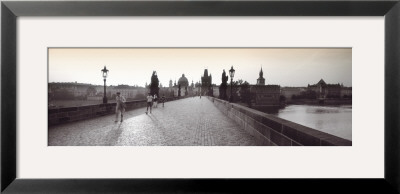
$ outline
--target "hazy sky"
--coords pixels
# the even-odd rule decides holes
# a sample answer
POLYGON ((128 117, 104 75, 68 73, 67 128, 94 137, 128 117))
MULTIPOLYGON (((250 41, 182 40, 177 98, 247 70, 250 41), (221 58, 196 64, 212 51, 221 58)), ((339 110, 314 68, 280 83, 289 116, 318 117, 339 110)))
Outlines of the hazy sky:
POLYGON ((49 48, 49 82, 71 82, 88 83, 98 85, 103 85, 102 70, 105 65, 109 71, 106 85, 114 85, 123 84, 144 86, 147 81, 149 85, 153 70, 157 71, 158 77, 163 86, 168 86, 170 78, 175 83, 184 73, 190 83, 200 81, 205 69, 214 76, 212 82, 218 85, 221 83, 221 76, 224 68, 227 74, 232 65, 236 71, 234 80, 241 79, 255 85, 261 67, 262 67, 267 84, 275 84, 283 86, 305 86, 316 83, 322 78, 328 83, 342 83, 346 86, 352 86, 352 48, 335 48, 331 49, 321 48, 206 48, 161 48, 157 49, 149 48, 49 48))

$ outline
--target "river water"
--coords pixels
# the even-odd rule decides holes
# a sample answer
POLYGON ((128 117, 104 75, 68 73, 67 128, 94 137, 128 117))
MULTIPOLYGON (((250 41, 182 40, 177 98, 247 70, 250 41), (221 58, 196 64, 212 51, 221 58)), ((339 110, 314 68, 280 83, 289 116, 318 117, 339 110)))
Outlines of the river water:
POLYGON ((274 115, 287 120, 309 127, 318 130, 331 134, 345 139, 352 140, 352 105, 338 106, 324 106, 302 105, 289 105, 284 108, 277 111, 279 112, 271 113, 274 115))

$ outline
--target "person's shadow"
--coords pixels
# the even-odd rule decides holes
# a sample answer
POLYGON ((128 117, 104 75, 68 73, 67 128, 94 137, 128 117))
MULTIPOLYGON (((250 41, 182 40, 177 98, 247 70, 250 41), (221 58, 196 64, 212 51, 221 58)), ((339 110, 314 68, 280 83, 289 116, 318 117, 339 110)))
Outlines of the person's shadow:
POLYGON ((113 127, 106 135, 107 140, 108 138, 108 142, 105 143, 106 146, 115 146, 118 142, 118 140, 122 132, 123 128, 123 122, 122 122, 118 124, 117 124, 116 128, 113 127))

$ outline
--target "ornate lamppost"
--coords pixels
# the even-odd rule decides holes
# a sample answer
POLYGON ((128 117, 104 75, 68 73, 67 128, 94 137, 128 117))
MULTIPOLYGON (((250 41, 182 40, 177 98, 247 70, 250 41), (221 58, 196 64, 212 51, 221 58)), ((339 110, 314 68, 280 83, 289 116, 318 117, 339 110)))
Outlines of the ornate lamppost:
POLYGON ((233 70, 233 65, 229 71, 229 72, 231 79, 231 91, 230 100, 228 101, 232 102, 233 100, 233 94, 232 96, 233 90, 233 79, 235 72, 234 68, 233 70))
POLYGON ((107 103, 106 90, 106 80, 108 73, 109 70, 105 68, 107 67, 105 66, 104 65, 104 69, 100 70, 102 71, 102 75, 104 80, 104 92, 103 103, 107 103))

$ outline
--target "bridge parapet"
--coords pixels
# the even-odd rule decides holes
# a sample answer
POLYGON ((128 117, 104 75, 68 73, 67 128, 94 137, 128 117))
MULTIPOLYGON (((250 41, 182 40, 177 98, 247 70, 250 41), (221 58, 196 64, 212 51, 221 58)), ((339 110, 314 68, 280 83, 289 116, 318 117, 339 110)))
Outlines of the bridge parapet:
POLYGON ((353 142, 333 135, 310 128, 272 115, 268 114, 237 104, 211 97, 208 97, 220 111, 235 121, 244 129, 257 139, 258 143, 262 145, 292 146, 351 146, 353 142))
MULTIPOLYGON (((115 114, 116 103, 106 103, 108 104, 86 105, 87 106, 72 107, 58 108, 48 109, 48 126, 51 126, 66 123, 78 121, 97 117, 111 114, 115 114)), ((137 108, 146 107, 146 100, 138 100, 134 101, 130 101, 126 102, 126 111, 135 109, 137 108)), ((175 100, 179 98, 168 98, 167 101, 175 100)))

